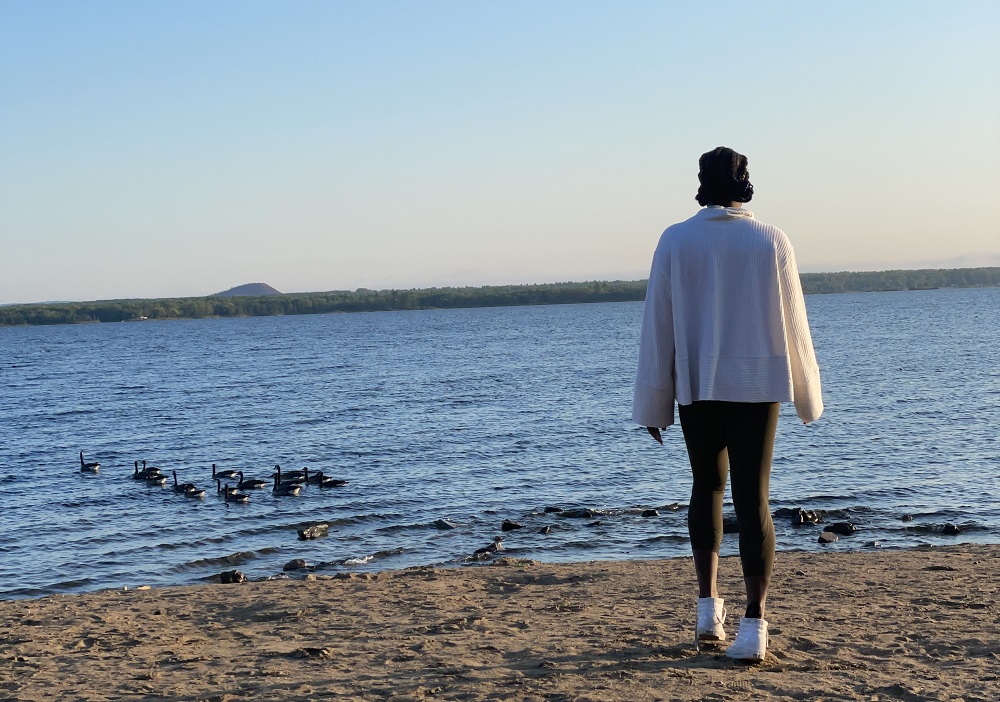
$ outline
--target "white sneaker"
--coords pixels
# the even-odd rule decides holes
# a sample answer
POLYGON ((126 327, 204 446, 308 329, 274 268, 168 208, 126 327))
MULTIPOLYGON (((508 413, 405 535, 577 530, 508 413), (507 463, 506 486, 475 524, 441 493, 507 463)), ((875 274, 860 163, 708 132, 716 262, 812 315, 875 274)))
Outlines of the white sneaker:
POLYGON ((731 645, 727 648, 725 655, 730 658, 750 662, 762 662, 765 657, 768 640, 768 622, 760 618, 749 618, 745 617, 740 620, 737 636, 731 645))
POLYGON ((696 638, 698 644, 711 644, 723 641, 727 638, 723 626, 727 617, 727 612, 723 605, 725 601, 721 598, 697 598, 697 617, 696 638))

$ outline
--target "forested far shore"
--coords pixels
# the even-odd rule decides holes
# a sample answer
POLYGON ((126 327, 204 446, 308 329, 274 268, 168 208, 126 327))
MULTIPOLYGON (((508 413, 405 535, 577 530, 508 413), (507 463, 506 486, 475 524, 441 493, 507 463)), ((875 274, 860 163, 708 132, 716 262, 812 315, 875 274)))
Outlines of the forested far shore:
MULTIPOLYGON (((236 317, 481 307, 636 301, 645 299, 646 280, 634 281, 604 281, 498 286, 434 288, 401 290, 368 290, 293 293, 252 297, 207 297, 116 300, 85 302, 46 303, 0 306, 0 326, 13 326, 217 317, 236 317)), ((800 276, 805 294, 918 290, 952 287, 1000 287, 1000 267, 983 268, 900 270, 865 272, 806 273, 800 276)))

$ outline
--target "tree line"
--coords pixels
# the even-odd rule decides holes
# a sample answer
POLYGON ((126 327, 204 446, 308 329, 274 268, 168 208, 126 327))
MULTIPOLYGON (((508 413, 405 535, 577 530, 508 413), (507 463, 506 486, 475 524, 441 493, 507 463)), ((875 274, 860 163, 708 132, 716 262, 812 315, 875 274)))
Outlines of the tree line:
MULTIPOLYGON (((0 326, 136 321, 155 319, 262 316, 450 308, 640 301, 645 298, 646 280, 634 281, 610 281, 471 287, 456 287, 398 290, 358 290, 286 294, 255 297, 202 297, 31 304, 0 306, 0 326)), ((800 275, 804 293, 827 293, 933 289, 947 287, 1000 287, 1000 267, 988 268, 901 270, 870 272, 808 273, 800 275)))

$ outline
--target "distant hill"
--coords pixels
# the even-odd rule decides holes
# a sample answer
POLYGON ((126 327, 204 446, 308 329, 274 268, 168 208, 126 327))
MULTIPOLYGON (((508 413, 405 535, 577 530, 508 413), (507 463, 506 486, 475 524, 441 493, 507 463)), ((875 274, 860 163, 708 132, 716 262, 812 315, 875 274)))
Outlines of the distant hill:
POLYGON ((217 293, 211 297, 261 296, 274 295, 281 295, 282 293, 274 288, 264 283, 251 283, 237 286, 222 292, 217 293))

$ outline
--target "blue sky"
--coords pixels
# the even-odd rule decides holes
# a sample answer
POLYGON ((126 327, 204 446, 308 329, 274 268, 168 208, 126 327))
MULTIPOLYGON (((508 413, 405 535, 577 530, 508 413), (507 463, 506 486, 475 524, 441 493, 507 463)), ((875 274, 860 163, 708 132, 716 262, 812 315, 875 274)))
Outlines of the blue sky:
POLYGON ((204 295, 246 282, 264 281, 284 291, 463 285, 645 277, 656 238, 666 225, 694 214, 698 154, 725 144, 747 154, 757 195, 748 207, 789 234, 804 271, 1000 265, 1000 228, 993 213, 1000 197, 1000 2, 699 3, 663 2, 10 2, 0 3, 0 302, 204 295))

